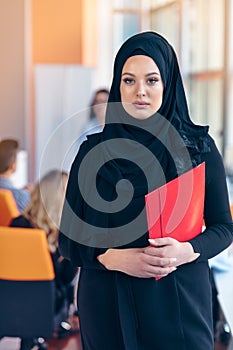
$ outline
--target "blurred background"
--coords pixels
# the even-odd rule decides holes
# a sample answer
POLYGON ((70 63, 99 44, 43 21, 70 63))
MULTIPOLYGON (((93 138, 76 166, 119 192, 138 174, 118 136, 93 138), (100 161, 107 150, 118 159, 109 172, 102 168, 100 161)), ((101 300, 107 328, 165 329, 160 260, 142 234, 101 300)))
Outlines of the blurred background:
POLYGON ((61 166, 63 159, 72 139, 78 136, 86 117, 85 110, 95 89, 103 86, 108 88, 111 80, 113 61, 116 51, 126 38, 137 32, 151 30, 159 32, 171 42, 178 56, 187 94, 192 119, 197 123, 210 125, 210 133, 215 139, 230 175, 233 164, 233 0, 15 0, 0 0, 0 41, 1 45, 0 82, 0 138, 18 138, 22 150, 21 157, 24 161, 22 172, 24 181, 34 182, 38 175, 54 167, 61 166), (46 154, 46 165, 41 166, 44 154, 46 154))

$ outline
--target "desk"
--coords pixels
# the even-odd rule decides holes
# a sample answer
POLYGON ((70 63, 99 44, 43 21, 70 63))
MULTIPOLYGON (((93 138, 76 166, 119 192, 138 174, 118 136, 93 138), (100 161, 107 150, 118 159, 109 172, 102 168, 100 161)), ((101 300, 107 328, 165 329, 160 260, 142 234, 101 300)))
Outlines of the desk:
MULTIPOLYGON (((227 272, 220 272, 214 271, 214 277, 216 285, 218 292, 218 299, 220 303, 223 312, 230 327, 232 334, 233 332, 233 267, 227 272)), ((232 340, 228 348, 229 350, 233 350, 233 342, 232 340)))

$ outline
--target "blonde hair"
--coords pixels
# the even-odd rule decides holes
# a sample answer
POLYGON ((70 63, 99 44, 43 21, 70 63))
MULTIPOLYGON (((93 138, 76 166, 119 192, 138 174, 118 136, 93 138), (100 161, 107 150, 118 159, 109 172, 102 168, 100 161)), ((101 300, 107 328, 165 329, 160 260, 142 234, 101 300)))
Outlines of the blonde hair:
POLYGON ((43 176, 37 184, 36 184, 31 192, 31 201, 27 208, 24 210, 23 214, 31 223, 34 227, 43 229, 46 232, 50 251, 55 252, 57 248, 58 233, 58 229, 60 222, 63 205, 65 194, 66 187, 68 179, 68 174, 57 170, 50 170, 47 174, 43 176))

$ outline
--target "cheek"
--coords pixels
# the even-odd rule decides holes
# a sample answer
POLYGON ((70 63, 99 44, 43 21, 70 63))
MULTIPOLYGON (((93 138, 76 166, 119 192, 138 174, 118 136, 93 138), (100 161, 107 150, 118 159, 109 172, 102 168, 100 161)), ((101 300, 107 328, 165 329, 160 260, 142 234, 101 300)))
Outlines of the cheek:
POLYGON ((133 91, 132 86, 127 85, 123 84, 120 85, 120 91, 121 99, 122 103, 123 101, 130 102, 132 98, 132 93, 133 91))
POLYGON ((125 94, 126 96, 125 91, 124 85, 123 87, 121 83, 120 88, 121 101, 124 101, 125 99, 125 94))
POLYGON ((155 105, 159 105, 161 106, 163 99, 163 89, 161 89, 157 90, 154 94, 153 99, 155 105))

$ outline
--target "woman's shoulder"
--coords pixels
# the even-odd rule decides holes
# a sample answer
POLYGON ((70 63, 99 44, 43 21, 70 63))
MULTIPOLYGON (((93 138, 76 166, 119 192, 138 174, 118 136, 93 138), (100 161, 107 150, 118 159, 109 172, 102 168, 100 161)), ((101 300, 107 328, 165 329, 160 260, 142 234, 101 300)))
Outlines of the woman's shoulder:
POLYGON ((84 141, 81 145, 78 152, 75 157, 71 167, 69 179, 70 178, 72 177, 72 174, 76 174, 79 168, 81 163, 86 155, 97 145, 101 142, 101 133, 102 135, 101 131, 100 133, 89 135, 87 136, 87 140, 84 141))
POLYGON ((87 134, 87 139, 82 143, 76 156, 74 162, 83 158, 90 150, 101 142, 101 138, 102 132, 99 132, 99 133, 88 135, 87 134))
POLYGON ((88 143, 90 147, 94 146, 100 143, 101 141, 102 131, 98 132, 93 134, 87 135, 87 143, 88 143))
POLYGON ((80 152, 85 152, 83 151, 89 150, 101 142, 101 138, 102 132, 97 132, 99 133, 92 134, 85 136, 88 138, 81 144, 80 148, 80 152))
POLYGON ((206 171, 207 177, 208 179, 225 177, 225 172, 223 159, 221 154, 214 140, 210 135, 209 137, 209 148, 210 146, 209 152, 203 153, 202 156, 202 161, 204 161, 206 165, 206 171))
POLYGON ((208 136, 208 140, 207 138, 209 149, 207 152, 203 152, 203 160, 208 161, 222 161, 222 157, 217 145, 216 144, 215 140, 209 135, 208 136))

